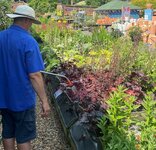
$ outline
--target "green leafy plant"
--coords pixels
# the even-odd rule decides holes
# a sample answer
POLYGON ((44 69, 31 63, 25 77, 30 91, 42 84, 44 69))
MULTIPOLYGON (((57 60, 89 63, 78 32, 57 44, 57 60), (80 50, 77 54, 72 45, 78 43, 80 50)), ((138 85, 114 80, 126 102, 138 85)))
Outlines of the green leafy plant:
POLYGON ((101 50, 91 50, 88 54, 85 59, 85 64, 84 66, 91 69, 91 70, 96 71, 102 71, 106 69, 109 69, 110 61, 111 63, 112 52, 111 50, 107 50, 103 49, 101 50))
POLYGON ((54 11, 55 8, 57 3, 57 0, 42 0, 38 1, 34 0, 30 0, 29 3, 29 5, 35 9, 37 16, 40 16, 40 14, 44 14, 45 13, 54 11))
POLYGON ((44 45, 42 45, 41 51, 42 49, 42 54, 46 68, 47 71, 50 71, 55 67, 59 66, 60 62, 60 61, 57 56, 55 52, 47 45, 42 46, 44 45))
POLYGON ((148 92, 144 99, 142 104, 144 112, 143 110, 142 118, 143 117, 142 121, 137 123, 138 127, 139 125, 140 131, 140 140, 138 142, 139 145, 140 143, 141 149, 145 149, 152 150, 156 149, 156 101, 154 100, 154 96, 153 92, 148 92))
POLYGON ((98 28, 94 30, 92 34, 92 42, 95 43, 95 44, 97 48, 95 49, 99 49, 99 46, 103 48, 104 49, 110 49, 110 47, 111 47, 113 43, 113 39, 111 35, 109 34, 105 28, 98 28))
POLYGON ((124 35, 121 31, 117 29, 113 29, 110 33, 112 37, 117 38, 118 38, 124 35))
POLYGON ((117 91, 114 92, 108 100, 107 104, 108 104, 107 114, 101 119, 98 125, 103 135, 101 139, 102 139, 103 147, 105 149, 110 149, 114 150, 114 149, 118 150, 122 149, 129 150, 154 150, 156 147, 156 101, 155 101, 153 96, 154 96, 152 92, 147 93, 147 94, 144 99, 142 104, 143 108, 141 113, 137 112, 141 115, 136 115, 138 106, 134 104, 134 97, 130 96, 127 97, 126 93, 124 91, 123 87, 119 86, 117 90, 117 91), (135 131, 131 129, 134 126, 138 128, 135 131))
POLYGON ((140 27, 136 26, 130 28, 128 33, 131 39, 134 43, 136 45, 138 45, 139 42, 142 41, 142 31, 140 27))
POLYGON ((156 52, 154 51, 150 51, 147 46, 143 45, 145 44, 141 42, 136 46, 134 45, 129 38, 125 37, 121 37, 114 42, 112 50, 112 57, 111 61, 110 68, 114 73, 114 74, 119 75, 126 76, 132 72, 133 71, 140 71, 152 78, 150 79, 155 81, 156 77, 155 71, 156 67, 156 52))
POLYGON ((132 70, 135 63, 135 62, 137 55, 137 50, 139 49, 135 49, 133 46, 133 44, 128 38, 122 37, 118 39, 114 42, 113 47, 113 52, 110 68, 115 75, 119 75, 126 76, 126 75, 131 73, 132 70))
POLYGON ((114 150, 114 149, 118 150, 122 149, 127 150, 135 150, 135 136, 129 132, 129 129, 132 124, 133 124, 132 113, 132 112, 136 110, 139 106, 138 106, 134 104, 135 98, 135 97, 128 95, 125 93, 125 89, 121 86, 119 86, 117 90, 112 93, 110 97, 107 101, 108 107, 106 116, 104 116, 99 124, 99 126, 101 129, 103 136, 102 138, 104 149, 109 149, 114 150))
POLYGON ((134 96, 127 95, 125 92, 126 88, 125 90, 122 86, 119 86, 117 90, 118 91, 113 92, 107 102, 108 106, 107 112, 108 114, 109 119, 110 117, 110 122, 111 122, 113 126, 118 127, 116 126, 122 127, 122 126, 126 129, 128 129, 132 123, 132 121, 131 117, 132 111, 136 110, 139 106, 134 104, 135 100, 136 100, 134 96))
POLYGON ((11 5, 11 1, 10 0, 6 1, 7 0, 1 0, 0 3, 0 19, 1 17, 0 24, 0 30, 6 29, 9 25, 11 21, 6 15, 6 13, 9 13, 10 11, 11 5))
MULTIPOLYGON (((79 67, 93 68, 92 67, 94 66, 91 64, 95 64, 94 69, 96 68, 96 69, 100 68, 105 69, 105 66, 109 64, 111 58, 106 53, 106 50, 101 50, 102 45, 105 45, 105 47, 111 47, 111 39, 109 34, 108 36, 105 31, 103 31, 100 36, 97 36, 96 41, 92 40, 95 39, 95 33, 91 35, 87 35, 80 31, 76 31, 68 29, 65 27, 61 27, 61 28, 57 26, 57 23, 53 22, 52 25, 50 21, 50 25, 54 26, 51 29, 49 25, 47 25, 47 30, 41 31, 41 36, 43 40, 44 41, 49 44, 49 45, 53 50, 61 62, 72 62, 75 64, 79 67), (90 54, 90 52, 94 52, 96 56, 96 61, 90 54), (106 33, 106 36, 104 39, 101 35, 105 36, 106 33), (94 60, 94 63, 91 62, 94 60), (101 46, 98 44, 102 44, 101 46), (105 62, 103 65, 101 64, 105 62), (99 58, 97 57, 100 56, 99 58)), ((107 52, 107 53, 111 53, 112 52, 107 52)))

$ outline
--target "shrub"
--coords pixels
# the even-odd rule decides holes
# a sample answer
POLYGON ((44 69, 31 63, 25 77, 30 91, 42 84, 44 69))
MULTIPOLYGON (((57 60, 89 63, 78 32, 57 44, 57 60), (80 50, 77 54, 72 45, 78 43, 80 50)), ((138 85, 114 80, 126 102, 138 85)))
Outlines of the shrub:
POLYGON ((129 33, 128 33, 132 41, 133 42, 134 42, 137 46, 139 42, 142 41, 142 31, 140 27, 136 26, 133 27, 132 26, 129 30, 129 33))
POLYGON ((0 26, 0 30, 2 30, 6 28, 7 28, 10 23, 10 21, 8 17, 6 16, 6 12, 7 14, 10 10, 11 1, 10 0, 6 1, 7 0, 1 0, 0 3, 0 19, 1 17, 0 26))

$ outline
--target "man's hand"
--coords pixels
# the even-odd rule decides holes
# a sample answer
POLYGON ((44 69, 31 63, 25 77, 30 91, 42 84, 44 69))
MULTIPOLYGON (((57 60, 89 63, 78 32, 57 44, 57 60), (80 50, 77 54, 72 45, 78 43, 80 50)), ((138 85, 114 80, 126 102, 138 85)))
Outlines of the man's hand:
POLYGON ((50 107, 48 102, 48 101, 41 104, 42 106, 41 105, 42 109, 41 116, 44 117, 48 117, 50 113, 50 107))

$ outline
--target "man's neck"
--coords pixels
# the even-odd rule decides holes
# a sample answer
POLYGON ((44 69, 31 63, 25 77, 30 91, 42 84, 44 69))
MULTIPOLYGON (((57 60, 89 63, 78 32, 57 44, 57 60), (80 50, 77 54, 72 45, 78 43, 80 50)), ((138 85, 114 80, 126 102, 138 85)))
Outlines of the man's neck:
POLYGON ((14 23, 14 25, 20 26, 22 28, 28 31, 28 27, 22 23, 14 23))

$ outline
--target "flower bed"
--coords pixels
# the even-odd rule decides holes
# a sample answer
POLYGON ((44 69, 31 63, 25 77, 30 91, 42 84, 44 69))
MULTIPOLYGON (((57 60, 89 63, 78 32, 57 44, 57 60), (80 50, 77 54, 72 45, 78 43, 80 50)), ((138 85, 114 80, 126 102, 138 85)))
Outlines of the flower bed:
MULTIPOLYGON (((92 32, 91 35, 85 35, 80 31, 76 31, 66 28, 59 28, 55 27, 48 29, 49 24, 46 30, 42 30, 42 40, 49 44, 43 46, 43 54, 47 71, 67 76, 67 79, 59 78, 60 83, 52 88, 52 96, 56 104, 66 134, 69 138, 75 149, 82 148, 80 145, 88 140, 94 145, 100 142, 98 149, 100 149, 102 144, 103 149, 128 149, 147 149, 153 147, 155 148, 155 122, 156 118, 155 117, 155 94, 156 68, 155 51, 150 50, 140 41, 135 44, 127 36, 114 38, 104 29, 99 28, 92 32), (82 130, 81 135, 75 135, 75 130, 82 130), (69 115, 73 116, 69 120, 69 115)), ((46 84, 53 86, 53 84, 58 83, 54 80, 49 80, 46 84)), ((98 148, 93 146, 95 150, 98 148)))

